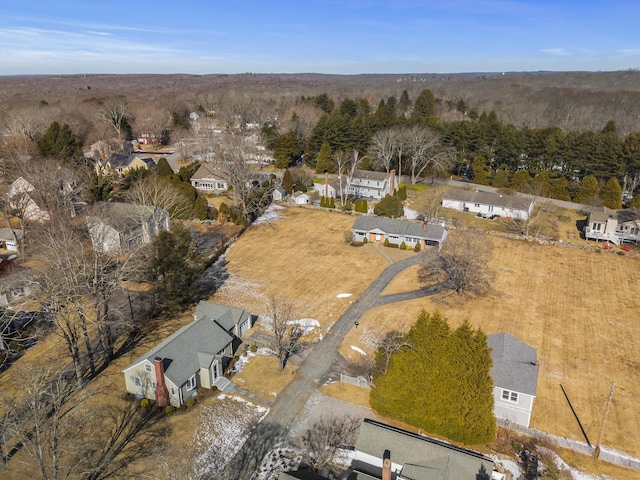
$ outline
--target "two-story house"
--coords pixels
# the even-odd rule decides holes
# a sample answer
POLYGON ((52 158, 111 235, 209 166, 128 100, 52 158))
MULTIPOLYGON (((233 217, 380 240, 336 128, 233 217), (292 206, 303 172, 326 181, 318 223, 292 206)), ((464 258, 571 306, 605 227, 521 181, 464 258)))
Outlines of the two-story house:
POLYGON ((348 177, 346 186, 347 194, 355 196, 357 198, 363 198, 376 200, 380 200, 387 195, 392 195, 398 189, 398 180, 394 170, 388 173, 384 172, 378 172, 362 170, 356 170, 353 175, 348 177))

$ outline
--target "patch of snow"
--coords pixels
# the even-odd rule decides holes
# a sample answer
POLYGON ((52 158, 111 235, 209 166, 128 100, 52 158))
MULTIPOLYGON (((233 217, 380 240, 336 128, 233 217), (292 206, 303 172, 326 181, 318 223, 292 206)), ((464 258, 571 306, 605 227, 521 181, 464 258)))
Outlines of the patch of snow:
POLYGON ((336 298, 347 298, 353 295, 349 293, 341 293, 339 294, 338 294, 336 298))
POLYGON ((247 364, 250 358, 257 355, 257 352, 246 351, 247 355, 240 355, 233 368, 233 371, 237 373, 241 372, 246 364, 247 364))
POLYGON ((353 345, 351 345, 351 349, 365 356, 367 355, 365 351, 364 351, 358 347, 353 345))
POLYGON ((311 318, 302 318, 304 319, 299 319, 288 322, 289 325, 297 325, 301 329, 303 334, 306 335, 312 332, 315 327, 320 327, 320 323, 316 320, 311 318))
POLYGON ((271 204, 264 212, 263 214, 254 221, 254 225, 257 225, 265 223, 270 223, 273 221, 283 218, 283 215, 277 211, 284 209, 284 207, 276 204, 271 204))
POLYGON ((410 219, 417 219, 419 215, 419 212, 408 207, 409 206, 405 206, 403 207, 404 211, 404 214, 405 218, 410 219))
POLYGON ((513 480, 519 480, 521 477, 521 473, 520 468, 517 461, 508 459, 503 459, 492 456, 492 460, 503 469, 507 472, 511 473, 513 480))
POLYGON ((277 397, 277 392, 270 392, 271 395, 275 397, 277 397))

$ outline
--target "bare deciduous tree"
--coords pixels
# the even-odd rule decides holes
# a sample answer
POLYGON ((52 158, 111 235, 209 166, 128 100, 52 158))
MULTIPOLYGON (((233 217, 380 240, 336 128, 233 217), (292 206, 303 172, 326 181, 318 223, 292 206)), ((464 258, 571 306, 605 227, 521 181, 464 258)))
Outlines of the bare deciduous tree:
POLYGON ((123 129, 132 118, 132 113, 129 106, 126 101, 120 99, 108 100, 98 112, 98 117, 102 120, 117 133, 118 139, 121 140, 122 138, 123 129))
POLYGON ((415 184, 421 175, 426 172, 431 173, 434 177, 447 173, 451 168, 454 162, 455 157, 455 153, 452 149, 442 148, 438 135, 429 128, 421 126, 414 126, 405 130, 405 137, 409 147, 409 166, 411 174, 411 183, 415 184))
POLYGON ((304 331, 297 325, 293 323, 294 317, 294 305, 290 302, 284 299, 279 298, 274 295, 270 298, 269 309, 270 330, 275 334, 274 347, 279 364, 279 369, 283 371, 289 358, 300 351, 302 347, 300 341, 304 331))
POLYGON ((193 209, 190 203, 181 192, 170 183, 164 179, 155 175, 150 175, 135 183, 125 194, 126 199, 131 203, 141 206, 157 206, 167 211, 172 218, 186 218, 192 213, 193 209))
POLYGON ((389 174, 391 167, 395 155, 396 141, 395 129, 389 128, 377 132, 373 135, 370 149, 373 156, 373 164, 375 168, 383 169, 389 174))
POLYGON ((162 143, 163 136, 171 124, 171 113, 164 107, 153 104, 148 104, 137 112, 136 121, 137 130, 146 135, 150 144, 154 145, 162 143))
POLYGON ((309 466, 314 472, 326 468, 336 473, 341 469, 336 463, 345 464, 345 459, 339 458, 339 451, 354 447, 361 422, 360 417, 342 416, 327 417, 323 416, 306 431, 298 443, 303 455, 303 462, 309 466))
POLYGON ((492 250, 491 241, 481 234, 469 231, 458 231, 449 236, 438 258, 427 263, 421 271, 420 276, 424 282, 439 282, 445 288, 465 299, 485 294, 490 288, 493 275, 487 265, 491 257, 492 250))

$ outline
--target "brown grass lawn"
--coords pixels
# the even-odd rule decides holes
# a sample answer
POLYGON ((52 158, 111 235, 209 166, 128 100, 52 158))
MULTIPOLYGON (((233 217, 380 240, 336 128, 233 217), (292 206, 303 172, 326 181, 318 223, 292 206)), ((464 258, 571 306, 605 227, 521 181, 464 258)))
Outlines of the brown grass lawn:
MULTIPOLYGON (((249 309, 261 315, 268 312, 267 302, 272 294, 295 302, 297 318, 311 317, 320 322, 322 335, 336 321, 352 300, 357 298, 389 263, 372 245, 353 247, 344 241, 344 232, 351 229, 355 216, 293 207, 282 210, 284 218, 273 222, 249 227, 227 254, 228 267, 231 277, 225 286, 211 297, 211 301, 249 309), (339 293, 350 293, 353 297, 337 298, 339 293)), ((393 248, 384 250, 394 255, 406 255, 410 252, 392 252, 393 248)))
POLYGON ((258 355, 250 358, 247 364, 243 367, 242 371, 232 377, 232 381, 241 388, 257 395, 266 400, 275 400, 279 393, 283 390, 293 377, 297 368, 289 362, 283 371, 279 370, 277 357, 258 355))
MULTIPOLYGON (((465 318, 488 334, 506 331, 535 347, 540 361, 540 373, 531 427, 557 435, 582 439, 581 433, 559 386, 563 385, 592 442, 597 439, 611 382, 617 383, 603 438, 603 444, 640 457, 640 410, 637 406, 637 399, 640 394, 640 345, 635 336, 640 300, 636 292, 639 279, 640 258, 534 244, 529 242, 487 237, 494 245, 493 257, 489 266, 496 274, 493 291, 485 297, 460 305, 453 301, 437 303, 432 299, 423 299, 377 308, 364 315, 359 330, 350 332, 340 351, 346 358, 360 355, 350 348, 353 344, 367 351, 366 335, 374 329, 409 328, 421 309, 442 311, 456 328, 465 318)), ((389 288, 404 284, 411 290, 415 287, 417 271, 407 269, 389 288)))

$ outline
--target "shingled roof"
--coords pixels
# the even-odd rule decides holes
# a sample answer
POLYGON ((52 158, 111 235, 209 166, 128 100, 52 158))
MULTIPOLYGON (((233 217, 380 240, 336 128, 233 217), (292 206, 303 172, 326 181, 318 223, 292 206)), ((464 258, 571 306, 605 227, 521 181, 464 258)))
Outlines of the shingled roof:
POLYGON ((536 350, 508 333, 488 334, 488 345, 492 350, 493 365, 491 370, 491 374, 495 386, 531 395, 536 396, 538 370, 536 350))
POLYGON ((443 195, 443 199, 481 204, 528 211, 533 201, 532 199, 517 195, 504 195, 492 192, 457 189, 448 189, 443 195))
POLYGON ((415 237, 431 241, 442 242, 445 236, 446 227, 431 223, 428 223, 425 231, 423 222, 413 222, 413 221, 383 217, 361 215, 357 217, 351 229, 368 232, 378 229, 386 234, 415 237))

